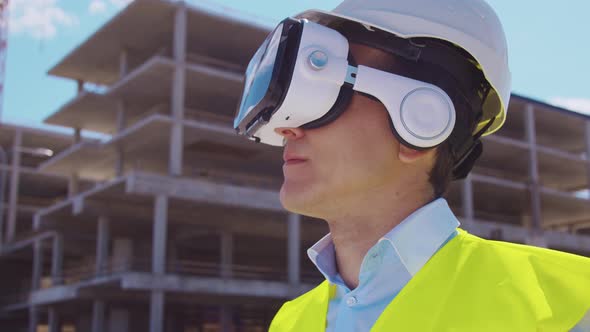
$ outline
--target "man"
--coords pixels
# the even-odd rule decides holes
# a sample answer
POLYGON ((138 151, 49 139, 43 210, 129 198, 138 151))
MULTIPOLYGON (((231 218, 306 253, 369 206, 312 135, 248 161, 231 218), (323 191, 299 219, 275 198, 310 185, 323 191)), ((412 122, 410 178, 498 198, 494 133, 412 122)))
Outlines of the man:
POLYGON ((590 331, 590 323, 585 316, 590 307, 590 259, 551 250, 478 238, 457 227, 459 223, 443 197, 451 180, 465 178, 483 149, 478 137, 497 131, 504 122, 510 93, 510 81, 504 32, 494 12, 483 0, 346 0, 332 12, 309 11, 282 22, 266 39, 248 66, 242 100, 234 121, 237 132, 263 144, 284 145, 284 182, 279 195, 284 208, 292 212, 325 220, 331 231, 307 251, 310 258, 327 280, 309 292, 284 304, 273 320, 269 331, 570 331, 590 331))

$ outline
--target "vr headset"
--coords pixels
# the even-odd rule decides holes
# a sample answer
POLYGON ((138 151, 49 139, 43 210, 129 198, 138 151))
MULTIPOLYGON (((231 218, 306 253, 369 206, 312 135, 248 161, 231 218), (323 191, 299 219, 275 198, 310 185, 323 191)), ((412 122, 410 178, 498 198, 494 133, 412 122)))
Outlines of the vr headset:
MULTIPOLYGON (((335 29, 302 19, 286 18, 272 31, 253 56, 246 70, 243 93, 234 120, 234 128, 238 134, 256 142, 277 146, 285 144, 283 137, 275 132, 275 128, 286 127, 317 128, 335 120, 346 108, 354 91, 381 101, 389 113, 391 130, 403 145, 419 150, 433 148, 448 139, 455 127, 456 114, 453 102, 447 93, 438 86, 424 81, 361 65, 356 65, 349 51, 349 39, 335 29)), ((481 152, 481 144, 477 138, 491 125, 492 120, 475 135, 466 132, 453 150, 456 160, 455 179, 466 175, 481 152)), ((422 45, 415 45, 411 41, 387 34, 390 40, 385 50, 414 62, 419 58, 436 61, 448 61, 442 53, 422 45)), ((471 106, 477 107, 473 98, 463 98, 471 106)), ((362 38, 366 41, 370 43, 371 38, 362 38)), ((384 45, 376 43, 370 46, 384 45)), ((457 61, 449 61, 457 65, 457 61)))

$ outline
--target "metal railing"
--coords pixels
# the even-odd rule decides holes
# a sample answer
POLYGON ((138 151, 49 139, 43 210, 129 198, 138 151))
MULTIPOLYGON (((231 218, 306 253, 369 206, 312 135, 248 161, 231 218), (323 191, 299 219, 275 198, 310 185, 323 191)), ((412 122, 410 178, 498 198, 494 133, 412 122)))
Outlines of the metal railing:
POLYGON ((53 286, 67 284, 74 284, 79 282, 93 279, 98 277, 107 276, 113 276, 121 273, 134 271, 137 272, 146 272, 150 269, 140 269, 131 261, 125 261, 118 259, 112 259, 104 263, 98 270, 94 262, 86 263, 76 266, 64 269, 60 277, 54 277, 52 284, 53 286))
MULTIPOLYGON (((206 262, 191 260, 169 260, 166 265, 166 273, 186 276, 220 278, 226 278, 248 280, 257 280, 287 282, 288 278, 287 273, 284 269, 273 267, 234 264, 224 266, 220 263, 214 262, 206 262)), ((77 266, 69 267, 63 270, 61 276, 45 277, 47 282, 42 282, 41 287, 46 288, 64 285, 70 285, 97 278, 113 276, 127 272, 151 272, 152 268, 150 259, 142 259, 124 260, 117 258, 105 262, 98 271, 95 262, 86 262, 77 266)), ((29 302, 30 291, 9 294, 0 294, 0 309, 5 306, 29 302)), ((323 277, 317 271, 301 271, 301 282, 316 284, 322 281, 323 277)))
MULTIPOLYGON (((167 272, 177 274, 195 276, 203 276, 220 277, 227 276, 234 279, 277 281, 286 282, 288 279, 288 273, 286 269, 274 267, 237 264, 233 264, 224 266, 220 263, 212 262, 201 262, 190 260, 176 260, 168 262, 167 272)), ((323 278, 319 272, 313 271, 301 271, 300 277, 303 282, 317 283, 323 278)))
MULTIPOLYGON (((225 265, 215 262, 207 262, 192 260, 169 260, 166 264, 166 273, 186 276, 223 278, 223 277, 235 279, 255 280, 276 281, 285 282, 289 279, 286 269, 267 266, 260 266, 236 264, 225 265)), ((81 265, 64 269, 61 278, 54 278, 52 285, 65 284, 71 284, 104 276, 112 276, 126 272, 152 272, 152 260, 135 258, 130 260, 112 259, 106 262, 98 271, 94 263, 88 263, 81 265)), ((312 271, 301 271, 301 280, 304 282, 316 283, 322 280, 321 276, 318 272, 312 271)))

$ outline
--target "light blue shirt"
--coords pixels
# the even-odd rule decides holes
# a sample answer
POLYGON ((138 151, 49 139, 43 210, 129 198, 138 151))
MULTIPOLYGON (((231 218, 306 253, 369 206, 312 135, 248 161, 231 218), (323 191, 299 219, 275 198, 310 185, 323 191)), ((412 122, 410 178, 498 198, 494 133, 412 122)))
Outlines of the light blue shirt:
POLYGON ((457 234, 457 228, 460 224, 444 198, 438 198, 415 211, 380 239, 366 254, 361 264, 358 286, 352 290, 347 287, 337 271, 334 244, 329 233, 308 249, 308 256, 328 281, 336 286, 336 293, 329 303, 326 332, 348 332, 369 331, 384 309, 417 272, 422 268, 438 249, 457 234))
MULTIPOLYGON (((334 246, 330 232, 306 251, 310 259, 329 282, 336 285, 336 293, 329 303, 326 332, 354 332, 369 331, 385 308, 409 281, 426 263, 436 252, 457 234, 457 228, 460 224, 444 198, 438 198, 415 211, 380 239, 366 254, 361 264, 358 286, 352 290, 347 287, 337 271, 334 246)), ((571 332, 590 332, 590 313, 588 313, 571 332)))

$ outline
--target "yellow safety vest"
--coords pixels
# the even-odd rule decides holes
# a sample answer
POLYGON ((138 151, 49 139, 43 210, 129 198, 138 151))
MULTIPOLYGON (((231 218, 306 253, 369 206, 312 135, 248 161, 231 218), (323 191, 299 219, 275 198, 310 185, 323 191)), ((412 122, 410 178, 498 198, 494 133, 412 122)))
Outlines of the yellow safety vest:
MULTIPOLYGON (((459 234, 438 251, 409 282, 384 310, 370 331, 375 332, 395 331, 404 332, 534 332, 562 332, 571 330, 583 317, 590 308, 590 258, 553 250, 505 242, 485 240, 459 229, 459 234)), ((328 303, 336 287, 325 280, 315 288, 282 306, 271 323, 270 332, 325 332, 328 303)))

